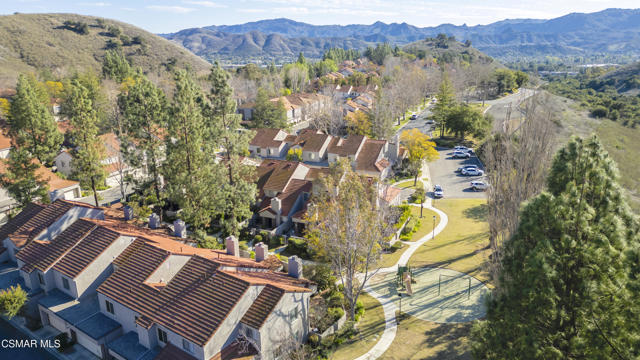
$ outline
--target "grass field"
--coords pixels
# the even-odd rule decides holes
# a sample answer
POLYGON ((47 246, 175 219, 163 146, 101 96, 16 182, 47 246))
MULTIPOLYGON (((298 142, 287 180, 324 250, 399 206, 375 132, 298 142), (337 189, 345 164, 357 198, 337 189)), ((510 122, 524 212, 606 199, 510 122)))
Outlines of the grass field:
POLYGON ((381 259, 379 260, 377 264, 376 264, 378 268, 382 268, 389 267, 395 264, 399 259, 402 254, 407 250, 408 246, 408 245, 403 244, 401 248, 392 253, 384 254, 383 254, 381 259))
POLYGON ((352 339, 342 344, 330 357, 330 359, 337 360, 352 360, 362 355, 371 349, 375 344, 384 330, 385 325, 384 314, 381 304, 375 299, 365 293, 359 297, 365 307, 365 312, 357 325, 360 333, 352 339))
POLYGON ((436 227, 440 220, 439 215, 435 212, 431 210, 427 209, 423 209, 423 216, 424 217, 420 218, 420 206, 411 206, 411 213, 413 218, 420 220, 420 227, 412 236, 410 241, 416 241, 433 231, 434 226, 433 223, 433 216, 436 216, 436 222, 435 220, 436 227))
POLYGON ((401 323, 399 324, 396 336, 390 348, 384 353, 380 359, 394 360, 425 359, 451 360, 456 359, 466 360, 472 358, 469 352, 468 337, 473 323, 453 324, 440 324, 421 320, 414 317, 409 316, 402 319, 401 323))
MULTIPOLYGON (((414 179, 409 179, 411 180, 404 180, 393 184, 394 187, 402 189, 416 189, 416 186, 414 186, 414 179)), ((417 181, 416 183, 418 187, 419 186, 422 184, 420 181, 417 181)))
POLYGON ((488 255, 488 225, 486 221, 487 211, 486 199, 444 199, 439 201, 437 207, 446 213, 448 217, 448 223, 444 230, 433 239, 428 242, 414 253, 409 262, 412 267, 427 266, 445 267, 472 275, 482 281, 488 281, 488 275, 483 265, 488 255))

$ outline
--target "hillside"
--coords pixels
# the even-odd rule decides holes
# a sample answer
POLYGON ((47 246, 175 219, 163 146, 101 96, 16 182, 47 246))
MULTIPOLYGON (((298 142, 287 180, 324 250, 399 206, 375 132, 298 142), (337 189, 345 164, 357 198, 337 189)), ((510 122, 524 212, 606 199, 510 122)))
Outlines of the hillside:
POLYGON ((209 66, 207 62, 192 54, 187 50, 165 39, 136 27, 117 21, 104 19, 104 28, 98 27, 98 18, 69 14, 18 14, 12 15, 0 16, 0 87, 12 87, 19 73, 49 71, 55 75, 67 75, 75 71, 101 71, 102 60, 109 40, 120 41, 106 30, 110 26, 117 26, 125 36, 131 39, 138 37, 143 44, 132 44, 121 48, 135 66, 139 66, 154 79, 165 81, 170 79, 170 74, 167 70, 167 66, 189 67, 199 72, 205 71, 209 66), (88 34, 82 34, 63 25, 68 20, 88 24, 88 34))
POLYGON ((235 34, 203 28, 194 28, 163 36, 183 46, 198 55, 208 60, 221 59, 254 59, 269 60, 276 59, 283 61, 295 59, 301 51, 309 58, 317 58, 321 57, 325 49, 334 47, 362 49, 369 44, 362 40, 343 38, 318 38, 314 37, 294 38, 289 38, 279 34, 266 34, 255 30, 242 34, 235 34))
POLYGON ((598 80, 604 86, 614 87, 619 92, 628 95, 635 95, 640 94, 640 62, 621 67, 615 70, 602 75, 598 80))
POLYGON ((450 63, 457 59, 472 64, 494 64, 497 66, 501 66, 496 60, 470 45, 467 45, 452 38, 444 39, 429 38, 411 43, 404 46, 403 50, 413 54, 417 54, 429 58, 437 59, 439 63, 450 63))
MULTIPOLYGON (((330 39, 333 45, 339 46, 340 42, 351 42, 353 48, 360 48, 365 45, 361 43, 384 42, 403 45, 443 33, 461 40, 471 40, 475 47, 491 56, 504 60, 512 60, 516 58, 573 55, 584 56, 602 54, 640 56, 640 9, 608 9, 594 13, 574 13, 548 20, 528 19, 509 19, 486 25, 473 26, 445 24, 434 27, 418 27, 404 23, 386 24, 380 21, 370 25, 313 25, 286 19, 277 19, 265 20, 236 25, 209 26, 201 29, 217 34, 242 35, 252 32, 257 32, 265 36, 276 34, 284 37, 283 43, 290 39, 303 47, 295 47, 295 51, 302 51, 306 54, 318 53, 319 38, 330 39), (302 39, 309 39, 308 44, 302 39)), ((178 33, 163 35, 184 44, 184 36, 178 33)), ((264 49, 261 55, 269 56, 277 54, 264 49)), ((217 48, 224 49, 226 46, 220 44, 217 48)), ((224 51, 231 51, 231 47, 224 51)))

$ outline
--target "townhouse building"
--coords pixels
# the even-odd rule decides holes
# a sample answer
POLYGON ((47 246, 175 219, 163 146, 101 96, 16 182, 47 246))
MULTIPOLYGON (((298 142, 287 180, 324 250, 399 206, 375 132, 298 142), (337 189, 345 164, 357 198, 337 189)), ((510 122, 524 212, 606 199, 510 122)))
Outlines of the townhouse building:
POLYGON ((251 358, 273 359, 278 346, 290 339, 305 340, 308 335, 309 297, 316 287, 302 276, 302 264, 299 258, 290 257, 287 273, 274 272, 267 264, 268 250, 262 243, 257 247, 255 260, 240 257, 238 241, 232 237, 226 238, 226 250, 211 250, 192 247, 183 239, 159 229, 151 229, 137 225, 117 211, 59 200, 49 205, 31 204, 1 229, 0 234, 12 241, 29 229, 26 242, 14 256, 20 271, 22 285, 28 289, 37 306, 43 325, 57 329, 101 359, 220 359, 251 358))

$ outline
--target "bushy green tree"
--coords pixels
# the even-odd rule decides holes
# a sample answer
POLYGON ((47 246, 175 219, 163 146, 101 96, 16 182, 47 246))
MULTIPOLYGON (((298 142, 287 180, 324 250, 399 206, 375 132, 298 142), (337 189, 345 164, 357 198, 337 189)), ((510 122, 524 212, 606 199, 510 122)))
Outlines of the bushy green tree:
POLYGON ((499 292, 492 295, 488 305, 487 320, 480 323, 474 330, 473 355, 479 359, 635 359, 640 353, 638 346, 637 303, 638 289, 630 285, 630 265, 625 259, 630 249, 638 247, 638 224, 626 205, 624 195, 617 181, 618 175, 614 164, 598 140, 594 137, 586 140, 575 138, 556 154, 548 179, 548 191, 529 201, 523 209, 519 227, 513 238, 505 244, 499 292))
POLYGON ((457 137, 464 139, 465 135, 470 133, 477 138, 483 138, 489 130, 491 125, 487 118, 482 113, 479 109, 473 107, 466 104, 459 104, 450 108, 445 120, 446 126, 450 131, 455 133, 457 137))
POLYGON ((0 186, 5 189, 14 200, 16 200, 21 208, 32 202, 37 200, 43 202, 49 202, 48 189, 48 185, 46 179, 42 179, 36 172, 40 165, 25 148, 19 147, 13 147, 10 151, 8 159, 4 160, 6 167, 5 173, 0 174, 0 186))
POLYGON ((258 91, 252 116, 252 127, 257 128, 273 128, 286 129, 289 127, 286 110, 282 101, 274 102, 270 101, 267 90, 259 89, 258 91))
POLYGON ((435 121, 441 125, 442 135, 444 135, 446 122, 449 112, 456 102, 454 89, 447 72, 443 72, 441 82, 436 96, 436 102, 432 109, 433 117, 435 121))
POLYGON ((11 104, 9 116, 10 134, 15 140, 17 146, 26 148, 29 152, 43 164, 50 163, 57 154, 63 139, 51 112, 48 108, 49 100, 46 89, 38 83, 34 76, 19 75, 16 91, 17 92, 11 104))
POLYGON ((127 77, 131 76, 133 72, 131 67, 128 61, 122 52, 117 50, 107 50, 104 57, 102 71, 104 76, 112 79, 120 83, 124 81, 127 77))

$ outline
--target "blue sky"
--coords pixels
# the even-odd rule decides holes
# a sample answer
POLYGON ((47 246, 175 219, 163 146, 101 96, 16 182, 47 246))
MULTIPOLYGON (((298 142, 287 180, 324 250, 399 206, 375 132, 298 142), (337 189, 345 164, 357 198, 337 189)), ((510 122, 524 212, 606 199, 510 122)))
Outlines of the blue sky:
POLYGON ((592 12, 612 7, 623 8, 636 8, 640 6, 638 0, 426 0, 3 0, 1 13, 10 14, 16 12, 30 13, 35 12, 70 12, 116 19, 133 24, 156 33, 171 32, 186 28, 211 25, 234 24, 263 19, 283 17, 314 24, 348 24, 352 23, 369 24, 379 20, 385 22, 405 22, 418 26, 432 26, 444 23, 475 25, 489 23, 507 18, 552 18, 572 12, 592 12))

